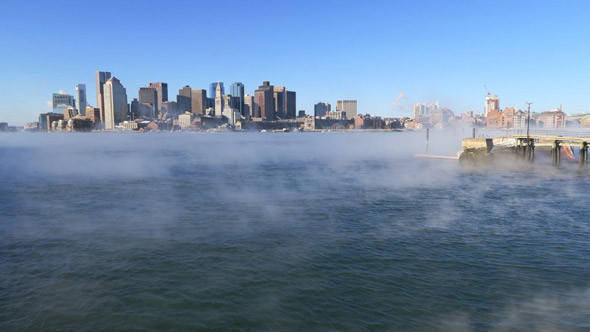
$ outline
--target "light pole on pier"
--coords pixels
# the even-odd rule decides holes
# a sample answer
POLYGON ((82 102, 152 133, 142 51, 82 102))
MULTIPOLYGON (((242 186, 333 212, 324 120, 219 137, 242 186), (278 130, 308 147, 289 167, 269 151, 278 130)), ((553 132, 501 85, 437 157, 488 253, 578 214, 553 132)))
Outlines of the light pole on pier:
POLYGON ((527 142, 528 142, 530 138, 529 135, 530 117, 530 108, 532 103, 533 105, 533 102, 524 102, 526 103, 528 107, 527 116, 527 142))

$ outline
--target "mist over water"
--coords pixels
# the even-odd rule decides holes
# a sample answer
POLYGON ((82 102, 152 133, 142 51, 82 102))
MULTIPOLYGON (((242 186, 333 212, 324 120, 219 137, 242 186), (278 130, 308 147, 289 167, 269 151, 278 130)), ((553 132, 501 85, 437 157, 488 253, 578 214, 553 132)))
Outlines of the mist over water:
MULTIPOLYGON (((425 133, 348 133, 90 134, 0 134, 0 330, 227 330, 476 331, 590 331, 590 218, 588 214, 589 175, 563 164, 560 172, 546 165, 475 169, 461 168, 456 161, 418 159, 413 156, 425 152, 425 133)), ((465 134, 431 132, 430 153, 454 156, 465 134)))

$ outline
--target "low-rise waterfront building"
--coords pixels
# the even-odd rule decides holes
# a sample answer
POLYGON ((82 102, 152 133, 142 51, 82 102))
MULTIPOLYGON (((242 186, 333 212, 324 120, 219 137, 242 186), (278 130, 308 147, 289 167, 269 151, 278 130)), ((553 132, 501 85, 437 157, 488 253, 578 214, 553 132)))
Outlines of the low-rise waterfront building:
POLYGON ((187 130, 191 128, 193 119, 194 117, 193 113, 189 112, 185 112, 185 113, 178 116, 178 124, 182 130, 187 130))

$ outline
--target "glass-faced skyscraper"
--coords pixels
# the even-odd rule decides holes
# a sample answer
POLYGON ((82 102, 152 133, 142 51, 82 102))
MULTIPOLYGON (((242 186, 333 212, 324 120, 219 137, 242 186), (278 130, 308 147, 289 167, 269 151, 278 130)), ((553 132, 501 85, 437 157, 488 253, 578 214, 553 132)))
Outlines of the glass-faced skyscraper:
POLYGON ((234 82, 230 87, 230 94, 236 101, 236 105, 234 105, 240 112, 240 114, 244 115, 244 84, 240 82, 234 82))

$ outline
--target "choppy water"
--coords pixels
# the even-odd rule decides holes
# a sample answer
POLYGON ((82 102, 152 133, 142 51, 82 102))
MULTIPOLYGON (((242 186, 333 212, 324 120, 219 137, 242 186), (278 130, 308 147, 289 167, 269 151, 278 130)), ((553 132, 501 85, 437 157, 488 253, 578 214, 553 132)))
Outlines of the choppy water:
MULTIPOLYGON (((559 173, 541 165, 498 170, 465 170, 452 161, 418 160, 411 155, 423 152, 423 135, 388 133, 221 134, 74 134, 0 135, 0 330, 170 330, 249 331, 253 330, 444 331, 590 331, 590 179, 586 173, 559 173)), ((430 150, 449 154, 459 149, 458 138, 434 133, 430 150)))

